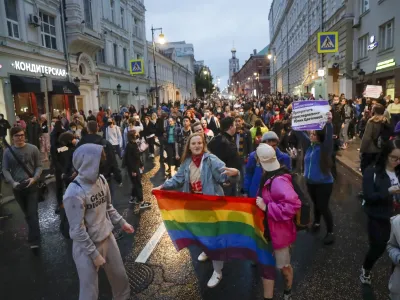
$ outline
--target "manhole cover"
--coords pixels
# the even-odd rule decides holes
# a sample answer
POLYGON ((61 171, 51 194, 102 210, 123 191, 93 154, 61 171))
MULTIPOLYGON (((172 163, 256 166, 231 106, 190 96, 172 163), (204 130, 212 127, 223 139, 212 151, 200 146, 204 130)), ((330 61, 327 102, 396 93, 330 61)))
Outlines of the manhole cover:
POLYGON ((126 262, 125 265, 126 270, 128 277, 131 289, 131 293, 137 294, 148 288, 147 287, 152 283, 154 277, 154 273, 152 269, 148 266, 144 264, 132 262, 126 262))

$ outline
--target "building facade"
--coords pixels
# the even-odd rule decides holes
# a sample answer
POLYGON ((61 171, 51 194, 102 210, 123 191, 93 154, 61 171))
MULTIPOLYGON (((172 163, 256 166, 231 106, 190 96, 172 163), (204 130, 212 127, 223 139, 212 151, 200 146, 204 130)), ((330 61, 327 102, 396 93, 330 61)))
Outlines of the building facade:
MULTIPOLYGON (((159 92, 160 103, 167 103, 170 101, 182 101, 191 99, 196 96, 195 92, 194 73, 187 68, 186 65, 182 65, 178 62, 178 58, 176 54, 176 50, 173 48, 167 48, 163 51, 157 47, 155 52, 155 56, 157 73, 157 81, 159 92)), ((151 88, 151 100, 154 105, 155 103, 155 85, 154 62, 153 57, 149 55, 147 63, 147 68, 149 71, 149 76, 151 88)), ((152 43, 148 43, 148 52, 149 54, 153 52, 153 47, 152 43)))
POLYGON ((235 73, 232 78, 232 82, 230 85, 230 91, 237 95, 258 96, 266 94, 270 94, 271 90, 270 77, 270 62, 267 56, 268 54, 268 46, 258 53, 255 49, 253 53, 238 72, 235 73))
POLYGON ((280 92, 285 94, 302 95, 309 93, 327 98, 328 94, 337 94, 344 93, 350 98, 353 93, 352 73, 353 51, 353 6, 347 4, 353 1, 341 0, 319 1, 309 0, 305 1, 295 0, 273 0, 269 14, 270 33, 271 41, 270 45, 271 63, 271 89, 272 93, 280 92), (317 32, 335 32, 339 32, 338 53, 318 54, 317 49, 317 32))
POLYGON ((385 95, 391 95, 392 99, 396 96, 400 95, 400 68, 397 66, 400 61, 400 39, 395 36, 396 29, 400 28, 400 18, 395 16, 399 3, 395 0, 387 0, 385 1, 354 1, 353 5, 354 15, 354 61, 353 65, 354 73, 354 89, 357 95, 361 95, 364 90, 366 84, 381 85, 385 95))
POLYGON ((228 85, 232 84, 233 82, 233 77, 235 73, 239 71, 240 66, 239 65, 239 60, 236 56, 236 49, 232 47, 231 54, 232 52, 232 56, 229 60, 229 76, 228 85))

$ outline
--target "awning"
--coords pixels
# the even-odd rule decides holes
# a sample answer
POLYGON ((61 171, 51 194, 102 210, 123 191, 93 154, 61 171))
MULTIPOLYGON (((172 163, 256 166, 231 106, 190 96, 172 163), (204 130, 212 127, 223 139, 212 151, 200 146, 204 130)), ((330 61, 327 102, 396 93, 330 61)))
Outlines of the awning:
MULTIPOLYGON (((10 75, 11 86, 12 88, 12 93, 41 93, 40 86, 40 79, 31 77, 15 76, 17 75, 10 75)), ((80 91, 76 85, 68 81, 63 81, 53 80, 53 91, 50 93, 57 94, 63 94, 80 95, 80 91)))

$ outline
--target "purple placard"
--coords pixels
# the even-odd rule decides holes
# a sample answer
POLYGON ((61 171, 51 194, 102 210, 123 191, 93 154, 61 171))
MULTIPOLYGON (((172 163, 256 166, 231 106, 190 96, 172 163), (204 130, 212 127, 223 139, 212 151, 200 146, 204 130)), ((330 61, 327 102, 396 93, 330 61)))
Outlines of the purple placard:
POLYGON ((327 114, 330 110, 329 102, 326 100, 317 100, 319 101, 312 100, 306 101, 297 101, 293 102, 292 122, 292 126, 293 130, 301 131, 312 130, 319 130, 323 129, 327 121, 327 114))

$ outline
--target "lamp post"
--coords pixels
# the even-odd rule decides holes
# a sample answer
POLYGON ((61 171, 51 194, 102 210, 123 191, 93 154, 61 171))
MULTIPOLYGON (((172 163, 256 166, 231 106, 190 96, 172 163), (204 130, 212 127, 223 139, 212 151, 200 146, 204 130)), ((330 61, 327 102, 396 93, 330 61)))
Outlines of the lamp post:
POLYGON ((117 91, 113 91, 113 94, 116 95, 117 95, 117 108, 118 112, 120 110, 119 99, 120 94, 121 90, 121 86, 119 83, 117 86, 117 91))
POLYGON ((159 42, 160 44, 164 44, 165 42, 164 34, 162 32, 162 28, 154 28, 153 25, 151 29, 152 33, 152 38, 153 52, 154 70, 155 85, 156 93, 156 106, 158 107, 160 104, 159 98, 159 94, 157 78, 157 71, 155 53, 155 47, 154 32, 157 31, 161 31, 160 35, 159 36, 159 42))

